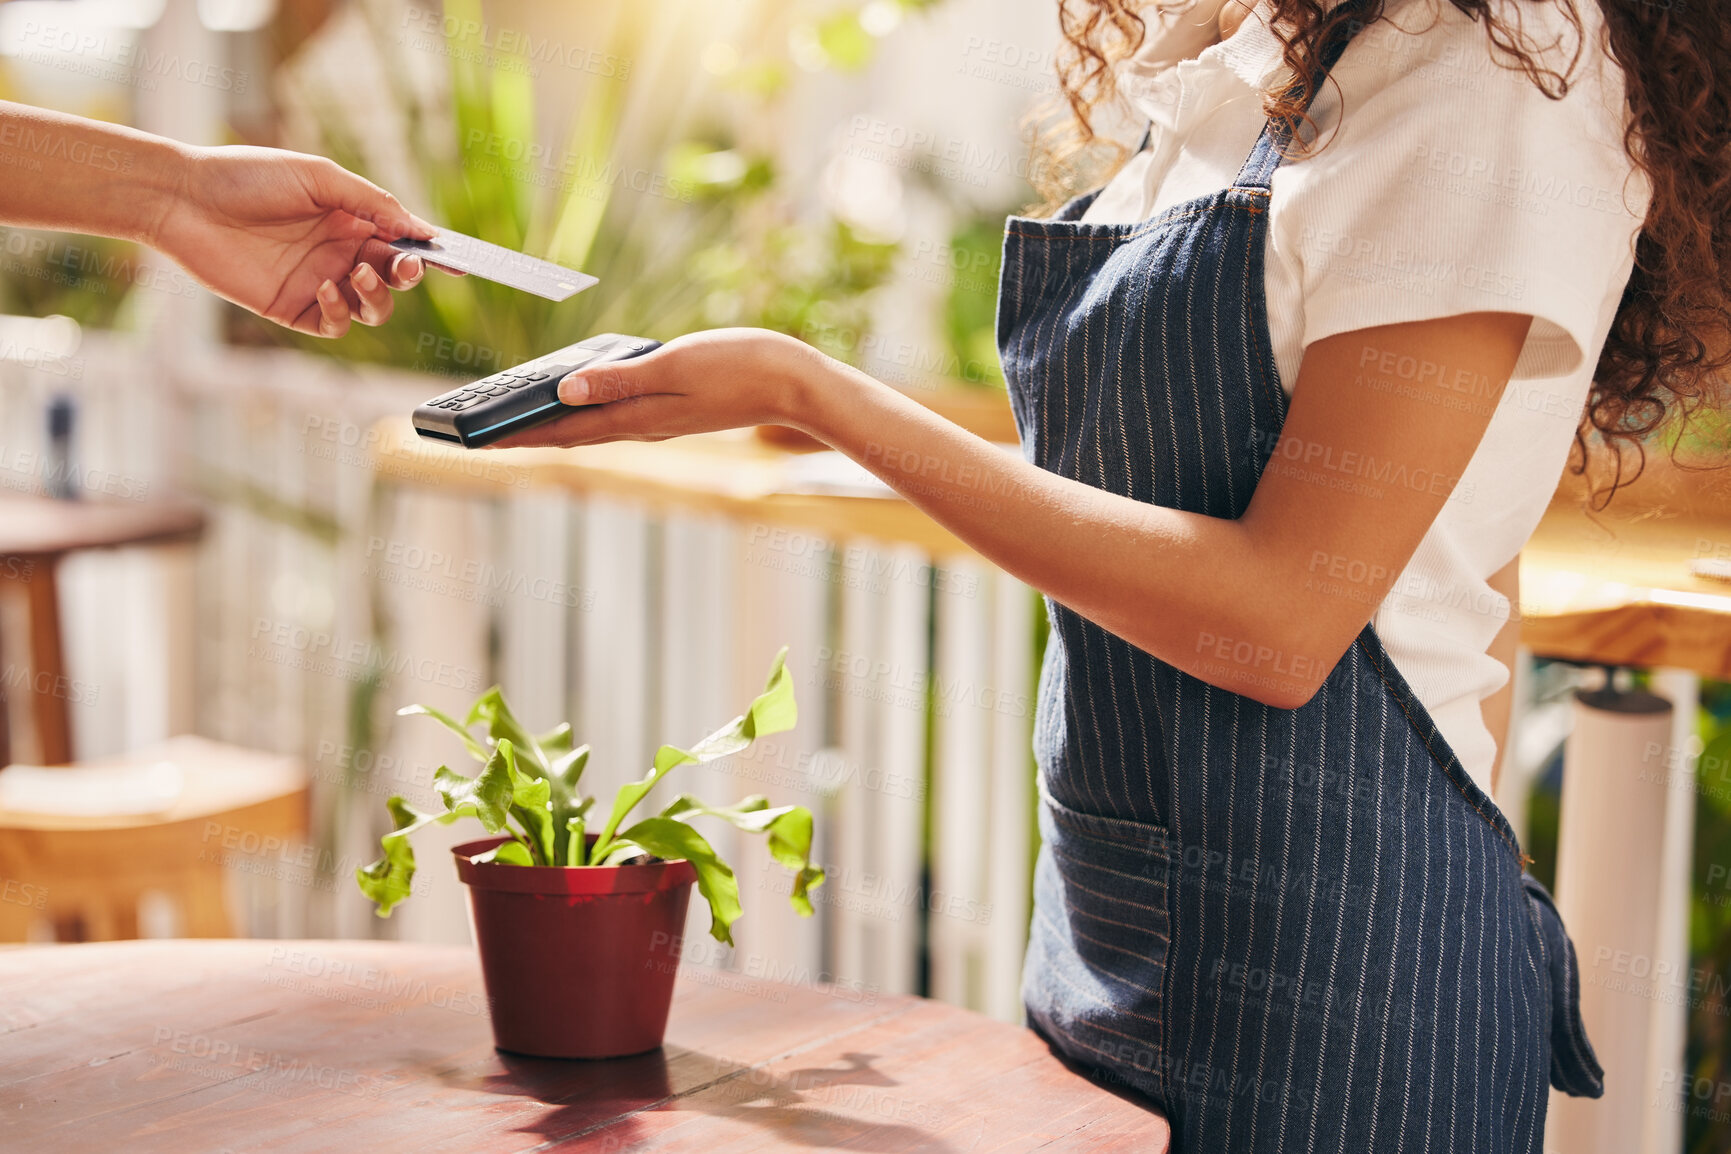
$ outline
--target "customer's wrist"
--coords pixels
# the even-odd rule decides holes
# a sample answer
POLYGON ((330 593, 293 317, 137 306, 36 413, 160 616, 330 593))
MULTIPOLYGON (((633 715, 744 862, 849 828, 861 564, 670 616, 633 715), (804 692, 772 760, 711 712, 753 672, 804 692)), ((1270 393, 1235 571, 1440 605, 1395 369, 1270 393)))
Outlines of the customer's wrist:
POLYGON ((166 222, 187 202, 190 170, 200 150, 164 138, 148 136, 140 139, 132 154, 134 160, 115 233, 164 252, 166 222))

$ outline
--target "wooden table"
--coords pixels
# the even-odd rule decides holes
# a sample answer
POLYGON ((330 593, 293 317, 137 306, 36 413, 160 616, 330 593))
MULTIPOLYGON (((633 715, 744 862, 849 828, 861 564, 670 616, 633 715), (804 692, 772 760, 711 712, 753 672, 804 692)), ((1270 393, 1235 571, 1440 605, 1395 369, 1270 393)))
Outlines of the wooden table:
POLYGON ((838 1148, 884 1152, 1135 1151, 1157 1149, 1167 1130, 1160 1117, 1070 1071, 1030 1032, 932 1001, 776 984, 718 971, 686 970, 680 979, 666 1046, 646 1056, 603 1062, 569 1062, 509 1056, 493 1050, 478 962, 469 948, 349 942, 165 941, 12 948, 0 957, 0 1149, 164 1151, 450 1151, 454 1154, 533 1150, 733 1152, 838 1148))
MULTIPOLYGON (((57 587, 58 564, 69 553, 91 549, 181 543, 196 540, 205 526, 202 509, 183 499, 136 501, 64 500, 26 495, 0 496, 0 578, 23 586, 28 601, 32 715, 38 748, 37 759, 46 764, 62 764, 73 760, 71 729, 57 587)), ((12 760, 5 710, 0 710, 0 766, 12 760)))

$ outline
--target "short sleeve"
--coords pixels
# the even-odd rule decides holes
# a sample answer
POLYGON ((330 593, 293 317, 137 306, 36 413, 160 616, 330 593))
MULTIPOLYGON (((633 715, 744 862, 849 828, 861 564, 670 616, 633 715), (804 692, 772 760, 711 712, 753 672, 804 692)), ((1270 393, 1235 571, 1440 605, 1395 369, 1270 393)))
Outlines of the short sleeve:
MULTIPOLYGON (((1396 19, 1366 28, 1343 57, 1312 111, 1325 146, 1286 163, 1275 175, 1270 244, 1273 274, 1295 279, 1302 304, 1302 345, 1355 329, 1484 311, 1524 312, 1535 319, 1514 374, 1520 380, 1571 375, 1598 352, 1632 266, 1635 239, 1645 214, 1649 190, 1625 152, 1622 76, 1601 52, 1584 52, 1562 99, 1549 97, 1514 60, 1494 58, 1484 29, 1447 4, 1402 4, 1396 19)), ((1565 25, 1532 27, 1527 30, 1542 44, 1555 33, 1568 49, 1578 34, 1565 25)), ((1587 44, 1597 44, 1596 27, 1586 24, 1587 44)))

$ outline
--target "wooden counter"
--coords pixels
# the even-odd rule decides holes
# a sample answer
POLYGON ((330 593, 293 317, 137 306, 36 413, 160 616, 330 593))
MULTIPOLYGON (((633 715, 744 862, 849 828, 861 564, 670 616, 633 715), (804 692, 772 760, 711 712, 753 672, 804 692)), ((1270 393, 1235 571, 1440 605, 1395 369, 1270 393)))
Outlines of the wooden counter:
POLYGON ((580 449, 464 450, 417 437, 406 419, 389 419, 375 428, 374 466, 382 478, 500 495, 524 487, 556 487, 575 493, 635 501, 656 509, 719 514, 744 522, 799 528, 833 540, 864 536, 888 543, 910 543, 936 555, 970 552, 964 544, 916 508, 899 498, 859 497, 790 492, 791 472, 804 455, 765 445, 747 429, 697 435, 661 443, 619 442, 580 449))
MULTIPOLYGON (((1578 482, 1566 479, 1522 558, 1522 639, 1537 655, 1586 662, 1687 669, 1708 677, 1731 678, 1731 585, 1690 575, 1689 562, 1700 555, 1731 559, 1731 493, 1721 475, 1682 472, 1656 460, 1640 482, 1619 494, 1605 513, 1588 512, 1578 482)), ((641 502, 654 508, 723 514, 736 520, 802 529, 835 541, 854 536, 914 545, 934 555, 965 553, 968 547, 912 505, 896 497, 860 497, 788 492, 790 471, 801 456, 769 447, 745 430, 691 437, 655 444, 623 442, 575 450, 549 449, 471 452, 419 439, 404 419, 379 425, 374 460, 382 478, 499 493, 542 486, 641 502)))

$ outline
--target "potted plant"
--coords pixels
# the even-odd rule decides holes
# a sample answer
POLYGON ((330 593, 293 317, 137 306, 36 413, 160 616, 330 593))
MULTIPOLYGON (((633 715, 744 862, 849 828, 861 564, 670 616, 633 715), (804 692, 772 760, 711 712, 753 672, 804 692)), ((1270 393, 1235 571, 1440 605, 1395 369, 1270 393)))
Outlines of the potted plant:
POLYGON ((384 857, 356 871, 358 884, 383 917, 408 896, 416 864, 408 838, 426 825, 473 817, 492 836, 453 847, 459 876, 468 887, 469 909, 491 1007, 495 1043, 503 1050, 546 1057, 601 1058, 639 1053, 661 1045, 671 1000, 680 939, 693 881, 710 905, 712 936, 731 945, 731 926, 742 914, 735 874, 692 823, 700 817, 725 821, 747 832, 765 835, 771 856, 794 872, 790 902, 802 917, 812 913, 808 892, 825 877, 811 862, 812 814, 803 806, 772 807, 759 795, 719 808, 682 793, 655 815, 626 821, 655 785, 677 767, 738 754, 760 736, 789 730, 797 717, 785 648, 774 659, 766 686, 742 715, 688 749, 662 745, 645 777, 621 786, 596 833, 587 829, 594 798, 579 791, 590 749, 574 746, 569 723, 540 736, 529 733, 514 716, 497 686, 476 700, 462 723, 430 707, 413 705, 399 713, 428 715, 454 732, 483 769, 472 779, 442 765, 433 780, 446 811, 422 814, 396 795, 386 802, 395 827, 381 839, 384 857), (482 739, 470 732, 478 722, 486 727, 482 739))

